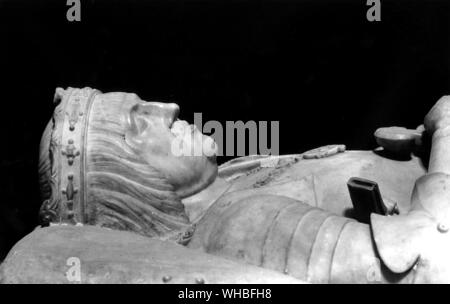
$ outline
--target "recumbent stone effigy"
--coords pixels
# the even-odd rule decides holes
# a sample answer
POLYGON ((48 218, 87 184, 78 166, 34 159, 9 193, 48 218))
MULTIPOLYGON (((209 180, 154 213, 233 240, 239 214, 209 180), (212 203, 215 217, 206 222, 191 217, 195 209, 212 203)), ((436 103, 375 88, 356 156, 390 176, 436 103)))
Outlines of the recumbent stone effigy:
POLYGON ((347 151, 344 145, 331 145, 294 155, 241 157, 217 167, 213 153, 202 156, 175 156, 170 154, 170 142, 175 138, 187 144, 212 140, 177 118, 179 107, 175 104, 143 101, 135 94, 117 92, 104 94, 95 89, 57 88, 55 98, 56 108, 41 140, 39 173, 43 203, 40 213, 42 225, 15 245, 1 266, 0 278, 5 283, 26 282, 67 283, 66 273, 68 257, 78 257, 81 262, 81 283, 270 283, 275 282, 298 283, 393 283, 450 282, 450 264, 445 257, 450 253, 448 196, 450 143, 449 139, 450 98, 442 97, 425 118, 424 125, 415 130, 400 128, 381 128, 374 134, 381 147, 371 151, 347 151), (359 178, 380 188, 382 212, 367 214, 367 222, 357 217, 353 208, 361 204, 355 195, 350 195, 347 183, 351 178, 359 178), (426 138, 431 138, 431 148, 427 149, 423 143, 426 138), (428 164, 417 150, 431 156, 428 164))

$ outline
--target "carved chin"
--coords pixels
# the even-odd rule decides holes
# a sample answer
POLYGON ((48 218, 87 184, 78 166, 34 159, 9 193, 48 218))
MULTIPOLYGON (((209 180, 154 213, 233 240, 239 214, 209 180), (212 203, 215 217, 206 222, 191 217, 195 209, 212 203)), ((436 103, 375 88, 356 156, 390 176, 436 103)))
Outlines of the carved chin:
POLYGON ((208 162, 212 162, 207 166, 206 166, 205 170, 199 174, 198 174, 196 178, 192 178, 192 176, 189 178, 187 177, 181 180, 178 175, 177 181, 174 184, 176 193, 180 198, 184 198, 200 192, 214 182, 218 172, 217 166, 215 162, 215 157, 211 157, 213 158, 208 158, 208 162))

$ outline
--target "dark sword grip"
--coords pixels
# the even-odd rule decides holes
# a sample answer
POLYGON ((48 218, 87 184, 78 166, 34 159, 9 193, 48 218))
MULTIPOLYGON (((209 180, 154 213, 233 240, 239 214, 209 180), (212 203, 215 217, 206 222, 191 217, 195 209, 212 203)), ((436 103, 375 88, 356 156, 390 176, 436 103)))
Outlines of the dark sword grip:
POLYGON ((387 215, 387 209, 383 202, 379 189, 378 184, 370 180, 365 179, 356 177, 351 177, 347 183, 350 195, 354 209, 354 216, 358 221, 369 224, 370 220, 370 214, 375 213, 383 215, 387 215))

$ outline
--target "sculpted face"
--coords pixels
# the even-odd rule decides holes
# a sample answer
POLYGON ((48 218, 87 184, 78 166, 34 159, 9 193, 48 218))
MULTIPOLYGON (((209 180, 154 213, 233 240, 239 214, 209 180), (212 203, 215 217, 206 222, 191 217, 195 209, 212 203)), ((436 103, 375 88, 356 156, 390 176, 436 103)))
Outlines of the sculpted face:
POLYGON ((215 179, 217 172, 215 156, 217 152, 217 146, 211 138, 202 134, 194 125, 190 125, 185 121, 178 120, 179 105, 172 103, 146 102, 140 101, 130 109, 127 123, 126 142, 131 146, 152 166, 164 174, 168 180, 175 188, 176 193, 182 198, 193 194, 203 189, 215 179))

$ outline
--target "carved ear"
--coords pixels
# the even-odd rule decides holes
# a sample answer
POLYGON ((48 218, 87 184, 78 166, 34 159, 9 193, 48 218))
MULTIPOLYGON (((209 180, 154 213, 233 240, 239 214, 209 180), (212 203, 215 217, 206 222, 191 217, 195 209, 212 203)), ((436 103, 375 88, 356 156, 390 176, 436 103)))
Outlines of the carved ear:
POLYGON ((128 145, 137 148, 142 142, 140 135, 145 131, 148 126, 147 122, 142 115, 138 105, 134 105, 129 111, 127 115, 127 125, 125 135, 125 139, 128 145))
POLYGON ((128 132, 133 135, 137 135, 141 133, 144 129, 145 131, 146 123, 144 119, 143 120, 138 105, 134 105, 129 111, 128 116, 128 132))
POLYGON ((435 226, 433 220, 423 212, 412 212, 407 215, 391 216, 383 216, 376 214, 371 214, 371 226, 375 242, 379 255, 386 266, 394 273, 401 273, 405 272, 415 265, 419 258, 425 241, 431 227, 435 226))

